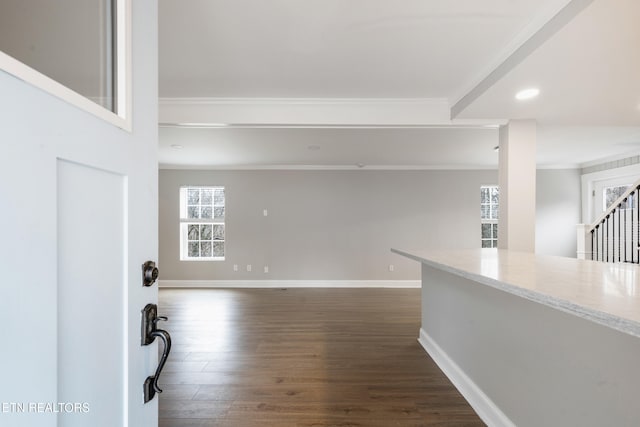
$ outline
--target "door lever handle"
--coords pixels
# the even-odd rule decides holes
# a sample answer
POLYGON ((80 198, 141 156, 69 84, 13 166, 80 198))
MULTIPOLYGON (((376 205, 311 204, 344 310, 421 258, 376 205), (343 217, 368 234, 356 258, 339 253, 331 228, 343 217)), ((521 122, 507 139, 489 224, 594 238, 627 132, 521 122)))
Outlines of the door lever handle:
MULTIPOLYGON (((164 345, 164 350, 154 375, 147 378, 145 382, 145 390, 149 387, 148 382, 150 382, 153 390, 158 393, 162 393, 163 390, 159 387, 158 382, 160 374, 168 358, 171 348, 171 339, 170 335, 167 331, 158 329, 152 332, 152 336, 158 337, 163 341, 164 345)), ((155 396, 151 395, 148 400, 145 397, 145 403, 150 400, 155 396)))
POLYGON ((148 304, 142 311, 142 346, 149 345, 158 337, 163 341, 164 347, 163 352, 158 365, 154 374, 146 379, 143 386, 144 394, 144 402, 146 403, 153 399, 156 393, 162 393, 162 389, 158 385, 159 376, 168 358, 171 348, 171 339, 170 335, 167 331, 157 328, 157 321, 166 321, 169 319, 165 316, 157 316, 157 305, 153 304, 148 304))
POLYGON ((168 321, 168 317, 164 316, 157 316, 153 321, 154 327, 156 327, 158 321, 168 321))

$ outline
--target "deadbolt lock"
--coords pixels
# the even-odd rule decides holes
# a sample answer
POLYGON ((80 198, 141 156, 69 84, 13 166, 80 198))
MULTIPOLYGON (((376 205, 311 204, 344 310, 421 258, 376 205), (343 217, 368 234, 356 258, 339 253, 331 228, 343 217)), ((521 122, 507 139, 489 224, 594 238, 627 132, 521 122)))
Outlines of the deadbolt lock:
POLYGON ((143 286, 147 287, 151 286, 155 283, 159 275, 159 271, 154 261, 146 261, 142 266, 143 286))

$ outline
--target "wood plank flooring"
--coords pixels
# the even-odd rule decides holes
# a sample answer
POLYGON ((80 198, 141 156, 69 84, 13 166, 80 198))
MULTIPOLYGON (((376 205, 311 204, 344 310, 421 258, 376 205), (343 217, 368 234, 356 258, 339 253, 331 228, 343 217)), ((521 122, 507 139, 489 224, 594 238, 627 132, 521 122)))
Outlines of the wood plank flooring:
POLYGON ((415 289, 160 289, 159 314, 169 316, 169 321, 162 324, 172 335, 173 349, 160 381, 160 427, 299 427, 484 426, 479 418, 417 342, 420 323, 420 290, 415 289))

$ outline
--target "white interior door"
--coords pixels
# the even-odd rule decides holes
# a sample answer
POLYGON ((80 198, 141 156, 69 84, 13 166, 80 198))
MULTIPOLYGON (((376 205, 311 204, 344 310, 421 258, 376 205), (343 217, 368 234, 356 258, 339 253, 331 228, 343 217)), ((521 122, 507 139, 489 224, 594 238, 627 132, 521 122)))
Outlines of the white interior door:
POLYGON ((44 89, 0 70, 0 326, 0 426, 32 426, 151 427, 157 425, 157 397, 148 403, 143 401, 143 384, 157 367, 157 344, 141 346, 141 311, 146 303, 157 303, 157 285, 143 288, 141 264, 157 257, 157 60, 156 3, 149 0, 131 2, 132 31, 129 35, 136 58, 131 69, 133 108, 126 113, 132 120, 128 130, 60 98, 56 85, 45 80, 44 89), (48 92, 47 84, 54 88, 55 96, 48 92))
POLYGON ((622 188, 627 188, 637 180, 637 175, 627 175, 625 176, 615 177, 594 181, 593 184, 592 201, 593 205, 592 209, 593 215, 592 221, 593 221, 603 214, 608 207, 607 204, 606 195, 607 189, 618 189, 624 191, 622 188))

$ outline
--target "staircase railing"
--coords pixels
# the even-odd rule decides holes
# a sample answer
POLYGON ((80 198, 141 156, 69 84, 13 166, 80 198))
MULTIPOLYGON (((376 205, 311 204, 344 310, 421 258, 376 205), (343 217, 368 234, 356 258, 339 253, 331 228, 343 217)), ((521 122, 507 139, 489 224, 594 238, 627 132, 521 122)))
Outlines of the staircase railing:
POLYGON ((594 222, 590 225, 581 225, 578 229, 578 257, 586 259, 608 262, 623 262, 640 264, 640 179, 633 184, 594 222))

